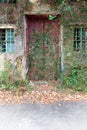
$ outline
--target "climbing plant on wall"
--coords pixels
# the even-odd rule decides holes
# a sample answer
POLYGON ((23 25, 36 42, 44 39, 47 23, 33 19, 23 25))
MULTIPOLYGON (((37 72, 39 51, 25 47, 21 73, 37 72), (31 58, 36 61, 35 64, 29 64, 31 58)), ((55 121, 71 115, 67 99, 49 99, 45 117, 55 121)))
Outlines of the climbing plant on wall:
MULTIPOLYGON (((78 75, 81 73, 83 76, 80 81, 84 81, 86 84, 86 77, 87 77, 85 72, 87 71, 85 67, 87 64, 86 58, 87 56, 87 52, 86 50, 78 51, 73 51, 77 48, 73 48, 74 38, 75 31, 77 33, 79 33, 80 31, 80 34, 82 37, 84 32, 86 36, 86 31, 83 31, 83 33, 81 31, 83 26, 87 27, 87 20, 86 16, 87 12, 87 5, 86 0, 44 0, 44 2, 46 2, 53 8, 49 8, 55 10, 56 12, 54 15, 50 14, 48 18, 50 21, 55 20, 56 16, 56 14, 60 14, 61 15, 60 20, 60 24, 63 25, 63 49, 65 63, 64 64, 64 71, 65 71, 72 68, 71 72, 69 71, 70 74, 64 75, 65 77, 68 76, 66 81, 70 82, 71 83, 66 86, 72 85, 71 80, 73 83, 77 83, 74 81, 78 81, 80 83, 75 74, 72 74, 73 68, 75 67, 73 67, 75 63, 77 64, 77 68, 74 69, 76 71, 78 70, 78 75), (78 67, 79 63, 82 63, 81 67, 82 69, 79 70, 78 69, 78 67), (82 71, 83 68, 85 71, 82 71), (71 76, 71 78, 68 77, 71 76), (83 61, 84 58, 84 62, 83 61)), ((49 32, 50 31, 47 31, 42 34, 38 31, 35 31, 33 37, 33 41, 32 39, 29 43, 30 48, 29 53, 29 66, 32 70, 35 66, 37 69, 35 72, 37 71, 40 74, 38 74, 41 79, 46 79, 47 76, 48 78, 48 72, 53 75, 51 78, 52 80, 52 77, 56 77, 57 80, 58 74, 57 75, 58 69, 58 61, 57 57, 54 56, 54 53, 56 53, 56 49, 54 49, 56 46, 56 41, 55 37, 50 37, 49 32), (51 64, 52 64, 54 68, 51 68, 51 64), (43 74, 40 73, 43 71, 43 74), (39 65, 37 64, 38 62, 39 64, 39 65), (48 52, 49 49, 49 54, 48 52), (40 71, 37 70, 39 69, 40 71)), ((13 5, 11 5, 8 3, 2 5, 2 3, 0 3, 1 4, 0 11, 0 23, 20 23, 20 26, 17 27, 22 28, 21 21, 24 18, 20 16, 23 16, 25 11, 31 11, 29 10, 30 8, 32 12, 32 3, 28 0, 23 0, 23 2, 19 1, 18 6, 17 4, 13 5), (3 17, 5 17, 4 19, 3 21, 3 17)))
POLYGON ((29 78, 33 79, 34 79, 34 78, 38 80, 42 79, 44 80, 55 79, 53 78, 57 79, 58 77, 59 70, 58 72, 57 68, 58 70, 57 62, 58 64, 58 45, 56 39, 56 37, 50 35, 50 31, 48 31, 48 30, 42 33, 36 30, 33 34, 31 40, 29 42, 29 57, 28 55, 29 61, 29 70, 31 71, 30 74, 31 72, 31 77, 29 78))

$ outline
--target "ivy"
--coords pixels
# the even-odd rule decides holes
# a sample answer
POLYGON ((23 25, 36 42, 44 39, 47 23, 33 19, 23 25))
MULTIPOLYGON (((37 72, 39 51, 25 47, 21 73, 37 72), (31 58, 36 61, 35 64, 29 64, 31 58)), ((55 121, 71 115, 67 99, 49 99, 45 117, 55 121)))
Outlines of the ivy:
POLYGON ((47 19, 52 20, 56 18, 56 16, 50 15, 49 15, 49 18, 47 19))
POLYGON ((71 9, 71 6, 67 6, 69 7, 66 7, 66 11, 71 11, 72 7, 71 9))

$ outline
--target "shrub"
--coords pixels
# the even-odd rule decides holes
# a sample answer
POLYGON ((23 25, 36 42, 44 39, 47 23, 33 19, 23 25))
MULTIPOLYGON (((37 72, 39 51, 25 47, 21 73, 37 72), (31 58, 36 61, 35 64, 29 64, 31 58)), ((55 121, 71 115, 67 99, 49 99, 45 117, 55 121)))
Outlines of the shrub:
POLYGON ((77 66, 72 66, 67 75, 63 75, 62 78, 62 86, 66 88, 66 87, 71 88, 77 91, 82 91, 87 92, 87 67, 77 66))

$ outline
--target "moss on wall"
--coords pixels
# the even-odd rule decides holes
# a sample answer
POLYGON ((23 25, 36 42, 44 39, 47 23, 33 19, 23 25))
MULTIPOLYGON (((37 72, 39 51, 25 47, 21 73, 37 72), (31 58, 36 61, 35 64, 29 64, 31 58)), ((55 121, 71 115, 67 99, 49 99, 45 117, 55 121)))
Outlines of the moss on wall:
POLYGON ((87 91, 86 88, 87 84, 86 80, 87 82, 87 51, 74 51, 73 45, 74 43, 74 37, 73 33, 74 31, 74 27, 67 26, 69 27, 64 27, 65 32, 64 35, 64 41, 63 46, 64 50, 63 54, 64 52, 64 64, 65 68, 62 79, 63 83, 62 86, 72 88, 76 90, 83 91, 87 91))

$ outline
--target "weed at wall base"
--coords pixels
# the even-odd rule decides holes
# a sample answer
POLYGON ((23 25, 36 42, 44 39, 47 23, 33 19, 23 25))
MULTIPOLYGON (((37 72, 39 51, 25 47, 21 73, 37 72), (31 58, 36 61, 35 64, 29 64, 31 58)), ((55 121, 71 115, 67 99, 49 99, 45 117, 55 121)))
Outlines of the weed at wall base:
POLYGON ((3 90, 1 89, 7 90, 11 90, 15 92, 19 93, 19 91, 23 91, 21 89, 23 89, 24 92, 24 90, 28 90, 28 92, 32 92, 32 91, 34 87, 30 82, 30 81, 26 79, 22 80, 16 80, 14 79, 14 75, 12 65, 9 61, 5 63, 5 67, 3 71, 1 71, 0 76, 0 89, 3 90))
POLYGON ((76 91, 80 91, 87 92, 87 67, 77 66, 72 66, 72 67, 69 71, 67 75, 63 75, 62 78, 62 86, 65 88, 70 88, 76 91))

